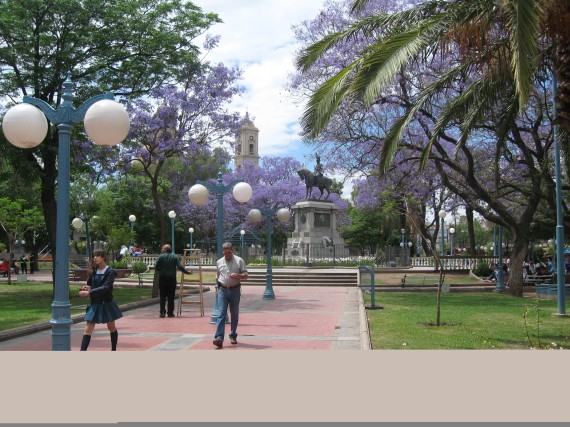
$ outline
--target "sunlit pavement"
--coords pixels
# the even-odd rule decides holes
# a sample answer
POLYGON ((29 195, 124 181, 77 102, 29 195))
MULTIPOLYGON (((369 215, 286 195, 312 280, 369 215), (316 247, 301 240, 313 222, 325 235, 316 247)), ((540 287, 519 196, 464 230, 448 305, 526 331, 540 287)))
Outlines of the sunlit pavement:
MULTIPOLYGON (((158 302, 152 305, 125 311, 124 316, 116 322, 119 333, 118 351, 168 351, 191 350, 231 351, 246 350, 356 350, 369 349, 368 334, 361 294, 357 287, 308 287, 286 286, 273 287, 276 299, 263 301, 264 286, 243 286, 238 331, 238 345, 232 345, 227 337, 230 324, 226 324, 226 336, 223 349, 217 349, 212 343, 215 325, 210 323, 215 291, 204 292, 205 316, 201 318, 198 306, 184 304, 182 315, 172 318, 159 318, 158 302)), ((0 351, 51 351, 51 329, 0 342, 0 351)), ((88 351, 110 351, 109 333, 105 325, 96 325, 88 351)), ((84 322, 71 325, 71 350, 79 351, 84 322)), ((185 298, 197 300, 198 296, 193 295, 185 298)))

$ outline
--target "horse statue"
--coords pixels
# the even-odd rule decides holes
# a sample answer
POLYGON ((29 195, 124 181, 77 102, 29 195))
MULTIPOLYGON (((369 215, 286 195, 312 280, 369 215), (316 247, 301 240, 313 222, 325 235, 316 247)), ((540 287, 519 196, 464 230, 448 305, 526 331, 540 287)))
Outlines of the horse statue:
POLYGON ((313 188, 316 187, 320 190, 320 194, 319 199, 323 196, 323 192, 325 189, 327 193, 325 199, 329 199, 328 198, 330 194, 330 189, 332 185, 332 179, 324 176, 319 177, 314 174, 306 168, 301 168, 297 172, 301 179, 305 181, 306 187, 306 199, 309 199, 312 193, 313 188))

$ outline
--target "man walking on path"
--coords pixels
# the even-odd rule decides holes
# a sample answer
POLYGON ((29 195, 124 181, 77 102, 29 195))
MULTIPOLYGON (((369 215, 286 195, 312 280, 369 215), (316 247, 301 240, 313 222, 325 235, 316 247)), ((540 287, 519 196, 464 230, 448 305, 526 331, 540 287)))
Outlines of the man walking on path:
POLYGON ((155 263, 155 269, 159 274, 159 291, 160 317, 164 318, 167 312, 168 317, 175 317, 174 312, 174 300, 177 282, 176 279, 177 269, 187 274, 191 274, 191 272, 185 269, 181 264, 180 260, 177 255, 172 253, 171 245, 166 244, 162 246, 161 252, 155 263), (168 313, 165 308, 167 302, 167 304, 168 313))
POLYGON ((229 336, 231 344, 237 344, 237 330, 239 314, 239 306, 241 295, 241 281, 247 279, 248 274, 244 260, 239 257, 234 255, 231 242, 226 242, 222 244, 223 257, 217 261, 217 292, 216 296, 218 304, 219 310, 216 326, 215 338, 212 343, 218 348, 222 348, 225 332, 225 327, 228 305, 229 305, 231 318, 230 325, 231 330, 229 336))

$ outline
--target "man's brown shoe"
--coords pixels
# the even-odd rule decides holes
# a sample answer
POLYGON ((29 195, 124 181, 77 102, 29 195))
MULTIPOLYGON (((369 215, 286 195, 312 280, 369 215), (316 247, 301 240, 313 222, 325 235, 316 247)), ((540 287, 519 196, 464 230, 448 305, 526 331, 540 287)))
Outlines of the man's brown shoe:
POLYGON ((219 337, 218 337, 213 340, 213 344, 218 348, 222 348, 223 346, 223 339, 219 337))
POLYGON ((235 345, 236 343, 237 345, 237 338, 235 337, 230 337, 230 343, 235 345))

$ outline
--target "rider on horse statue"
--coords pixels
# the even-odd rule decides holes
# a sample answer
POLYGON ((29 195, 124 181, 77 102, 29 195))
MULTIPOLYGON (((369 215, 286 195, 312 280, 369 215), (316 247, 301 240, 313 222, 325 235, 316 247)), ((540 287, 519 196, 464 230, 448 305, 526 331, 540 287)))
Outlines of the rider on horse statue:
POLYGON ((317 187, 322 185, 323 179, 323 166, 320 162, 320 155, 316 153, 316 164, 314 170, 316 181, 317 187))

